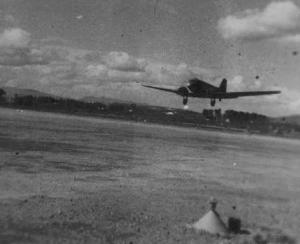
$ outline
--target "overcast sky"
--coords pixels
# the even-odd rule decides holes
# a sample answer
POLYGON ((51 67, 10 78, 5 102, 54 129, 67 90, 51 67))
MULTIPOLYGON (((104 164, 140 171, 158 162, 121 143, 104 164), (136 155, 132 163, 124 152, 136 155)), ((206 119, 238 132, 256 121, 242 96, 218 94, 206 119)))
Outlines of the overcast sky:
MULTIPOLYGON (((36 89, 53 94, 78 98, 85 96, 104 96, 165 106, 182 107, 182 99, 178 96, 144 88, 136 82, 166 86, 177 86, 192 77, 197 77, 218 85, 223 77, 229 80, 228 91, 281 89, 282 95, 228 100, 217 103, 217 107, 262 113, 274 116, 300 113, 300 1, 240 0, 105 0, 0 0, 0 85, 36 89)), ((210 106, 207 99, 192 99, 189 108, 200 111, 210 106)))

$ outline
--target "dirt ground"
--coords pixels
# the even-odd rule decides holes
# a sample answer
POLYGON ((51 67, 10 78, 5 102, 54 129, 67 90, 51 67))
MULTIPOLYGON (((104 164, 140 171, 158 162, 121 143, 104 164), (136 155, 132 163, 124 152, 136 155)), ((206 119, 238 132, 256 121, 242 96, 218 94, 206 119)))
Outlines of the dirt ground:
POLYGON ((6 109, 0 109, 0 243, 249 243, 297 243, 300 238, 300 141, 241 134, 235 134, 144 124, 137 124, 126 122, 6 109), (230 216, 242 218, 242 228, 249 234, 230 235, 226 238, 196 232, 186 226, 196 221, 209 210, 208 200, 212 196, 220 200, 217 209, 224 221, 230 216))

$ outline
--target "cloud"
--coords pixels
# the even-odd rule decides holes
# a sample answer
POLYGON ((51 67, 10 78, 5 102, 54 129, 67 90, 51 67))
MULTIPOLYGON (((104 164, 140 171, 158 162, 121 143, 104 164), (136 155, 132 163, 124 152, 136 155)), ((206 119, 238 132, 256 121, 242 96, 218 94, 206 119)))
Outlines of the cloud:
MULTIPOLYGON (((125 52, 120 52, 114 51, 107 53, 72 48, 58 44, 58 46, 52 44, 50 45, 46 44, 40 48, 41 52, 46 56, 49 63, 46 67, 39 67, 42 82, 46 84, 50 83, 62 85, 72 85, 72 79, 75 84, 97 84, 101 85, 109 83, 123 83, 125 87, 130 83, 140 82, 143 83, 154 83, 160 85, 171 85, 176 86, 189 79, 195 77, 211 80, 213 72, 211 70, 200 67, 192 66, 182 63, 177 65, 157 62, 152 60, 148 60, 141 58, 137 58, 125 52)), ((12 64, 17 65, 16 61, 12 64)))
POLYGON ((44 52, 37 48, 30 47, 31 39, 30 33, 26 31, 19 28, 11 28, 9 29, 5 29, 0 35, 0 65, 7 66, 13 66, 36 65, 43 65, 48 63, 47 57, 44 52))
POLYGON ((298 6, 291 1, 280 1, 278 2, 272 2, 268 5, 262 10, 254 9, 249 9, 237 14, 228 16, 219 20, 218 25, 218 30, 222 35, 224 39, 247 40, 255 40, 277 38, 283 38, 288 36, 292 36, 300 34, 300 10, 298 6))
POLYGON ((85 64, 84 75, 89 79, 96 79, 103 84, 104 83, 115 82, 132 83, 136 82, 157 84, 160 85, 171 85, 176 86, 189 79, 196 77, 206 79, 213 77, 213 70, 192 66, 182 63, 177 65, 157 62, 152 60, 148 60, 134 57, 125 52, 112 52, 105 54, 98 52, 91 52, 85 54, 83 58, 76 59, 81 61, 84 66, 85 64))
MULTIPOLYGON (((136 82, 147 83, 154 83, 160 85, 170 85, 177 86, 188 79, 196 76, 202 78, 204 73, 208 74, 210 70, 199 67, 190 66, 184 63, 176 65, 157 62, 134 57, 125 52, 118 52, 114 51, 106 54, 102 52, 71 48, 72 47, 51 44, 47 44, 38 48, 33 48, 29 45, 25 48, 10 48, 0 49, 0 67, 7 67, 5 72, 11 75, 6 75, 2 74, 1 77, 8 82, 7 84, 25 88, 41 89, 45 92, 53 91, 58 95, 62 92, 73 91, 76 98, 80 94, 76 91, 88 91, 95 90, 99 91, 100 87, 105 87, 113 89, 120 88, 120 92, 125 91, 129 92, 127 87, 136 87, 136 82), (44 62, 43 56, 46 56, 49 63, 44 62), (38 64, 47 64, 38 66, 24 64, 38 64), (18 69, 14 68, 18 65, 18 69), (112 84, 118 84, 117 86, 112 84)), ((141 87, 139 83, 138 87, 141 87)))
POLYGON ((200 67, 196 67, 188 65, 185 63, 181 63, 177 65, 155 62, 149 62, 145 69, 146 73, 146 77, 144 81, 153 83, 154 84, 176 86, 180 85, 190 79, 195 77, 206 80, 208 79, 210 80, 215 78, 216 76, 212 70, 200 67))
POLYGON ((16 20, 13 15, 9 14, 5 14, 3 17, 3 18, 7 25, 14 25, 16 22, 16 20))
POLYGON ((280 90, 281 94, 270 96, 266 96, 263 98, 264 106, 268 108, 271 112, 271 114, 275 114, 283 116, 283 115, 298 114, 299 114, 300 108, 300 92, 297 90, 282 86, 280 87, 273 87, 272 89, 280 90))
POLYGON ((90 80, 98 81, 99 84, 110 83, 118 83, 120 82, 124 84, 128 85, 127 83, 133 82, 131 83, 137 82, 142 80, 146 80, 146 76, 144 72, 137 72, 127 71, 112 69, 105 65, 101 64, 89 64, 85 69, 84 76, 90 80))
POLYGON ((299 114, 300 108, 300 93, 298 93, 297 98, 289 103, 289 107, 288 107, 290 114, 299 114))
POLYGON ((256 97, 256 96, 251 97, 240 98, 238 102, 234 100, 230 100, 226 101, 228 108, 240 109, 242 108, 247 111, 252 111, 264 114, 275 116, 283 116, 293 114, 299 114, 300 108, 300 92, 294 89, 289 88, 284 86, 279 86, 267 87, 263 84, 263 80, 251 79, 247 80, 242 76, 238 75, 228 80, 228 91, 243 91, 266 90, 278 90, 282 93, 273 95, 256 97))
MULTIPOLYGON (((157 99, 153 100, 154 91, 143 88, 137 81, 144 83, 151 83, 164 86, 170 85, 175 87, 181 85, 183 81, 187 81, 189 78, 196 77, 213 83, 214 71, 200 67, 195 67, 185 63, 173 64, 162 63, 151 60, 145 60, 146 64, 143 71, 132 71, 135 69, 115 69, 116 66, 108 65, 104 60, 108 54, 103 54, 99 52, 94 56, 90 56, 93 52, 86 50, 77 50, 65 47, 64 49, 64 60, 61 56, 46 65, 28 65, 16 67, 16 63, 12 66, 0 65, 0 81, 1 85, 15 86, 21 88, 28 88, 35 89, 61 96, 66 96, 75 98, 79 98, 85 96, 101 96, 116 97, 124 99, 131 99, 137 102, 149 102, 155 105, 162 104, 169 106, 181 106, 180 100, 175 96, 163 95, 157 99)), ((228 90, 233 91, 271 89, 278 89, 282 90, 282 94, 273 96, 268 96, 257 98, 242 98, 238 102, 229 100, 224 103, 219 103, 223 108, 246 109, 244 110, 276 115, 296 113, 300 109, 299 92, 294 91, 283 87, 279 88, 264 88, 262 79, 245 79, 243 76, 237 75, 231 79, 228 79, 228 90)), ((39 57, 47 50, 48 53, 57 52, 57 47, 52 47, 53 51, 48 45, 48 47, 12 49, 8 48, 4 51, 11 51, 14 56, 23 56, 22 52, 27 52, 29 57, 39 57), (15 54, 16 50, 22 50, 21 54, 15 54)), ((126 60, 140 60, 127 53, 122 53, 126 60)), ((200 109, 199 104, 202 101, 191 100, 191 107, 194 103, 196 109, 200 109)), ((31 62, 37 63, 38 58, 31 62)), ((0 58, 4 56, 0 52, 0 58)))
POLYGON ((108 72, 108 67, 102 64, 91 64, 86 67, 86 71, 85 71, 87 76, 89 77, 93 77, 97 78, 98 77, 107 78, 108 72))
POLYGON ((289 35, 279 38, 278 41, 284 43, 300 43, 300 34, 296 34, 294 35, 289 35))
POLYGON ((13 28, 9 29, 5 29, 0 35, 0 48, 27 48, 31 40, 30 33, 29 33, 26 31, 19 28, 13 28))
POLYGON ((0 27, 3 28, 12 27, 16 25, 17 23, 17 21, 14 16, 10 14, 5 12, 5 11, 0 10, 0 27))
POLYGON ((131 83, 139 82, 139 81, 147 79, 146 78, 145 73, 139 72, 127 72, 116 70, 109 70, 108 73, 108 81, 111 82, 131 83))
POLYGON ((231 91, 241 91, 245 89, 246 89, 246 83, 245 85, 243 76, 238 75, 228 81, 228 90, 231 91))
POLYGON ((35 65, 44 65, 48 63, 48 62, 43 52, 37 49, 21 48, 13 48, 1 49, 0 47, 0 65, 9 66, 14 66, 35 65))
POLYGON ((86 53, 83 57, 84 60, 85 58, 85 61, 95 63, 103 63, 103 55, 102 53, 98 51, 93 51, 95 52, 90 52, 86 53))
POLYGON ((145 60, 143 59, 138 59, 133 57, 129 55, 125 52, 111 52, 106 56, 105 56, 103 60, 109 68, 117 70, 133 72, 142 72, 144 71, 147 64, 145 60))
POLYGON ((243 76, 239 75, 237 75, 231 79, 228 80, 228 90, 231 91, 240 91, 255 90, 264 89, 263 85, 261 81, 262 80, 254 79, 245 80, 243 76))

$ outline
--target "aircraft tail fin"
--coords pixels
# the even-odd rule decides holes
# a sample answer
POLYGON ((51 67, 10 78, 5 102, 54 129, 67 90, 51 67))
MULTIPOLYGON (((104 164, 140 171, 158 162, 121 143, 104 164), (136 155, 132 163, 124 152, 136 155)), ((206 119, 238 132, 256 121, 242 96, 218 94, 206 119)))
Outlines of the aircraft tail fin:
POLYGON ((226 92, 227 90, 227 80, 225 79, 223 79, 219 87, 219 90, 222 92, 226 92))

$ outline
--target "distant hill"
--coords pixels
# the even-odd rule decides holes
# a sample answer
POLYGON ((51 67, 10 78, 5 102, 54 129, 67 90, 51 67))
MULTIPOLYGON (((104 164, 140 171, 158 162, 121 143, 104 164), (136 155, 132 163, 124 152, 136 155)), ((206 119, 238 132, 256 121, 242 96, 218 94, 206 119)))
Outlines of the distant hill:
POLYGON ((106 97, 100 97, 88 96, 80 99, 80 101, 86 102, 89 103, 96 103, 96 102, 108 105, 109 104, 115 103, 130 104, 135 103, 131 101, 118 99, 106 97))
POLYGON ((55 97, 54 95, 49 94, 45 93, 32 89, 24 89, 12 87, 3 87, 0 89, 3 89, 6 93, 5 97, 6 96, 8 98, 12 98, 16 95, 23 96, 33 96, 37 97, 41 96, 45 96, 50 97, 48 96, 55 97))

